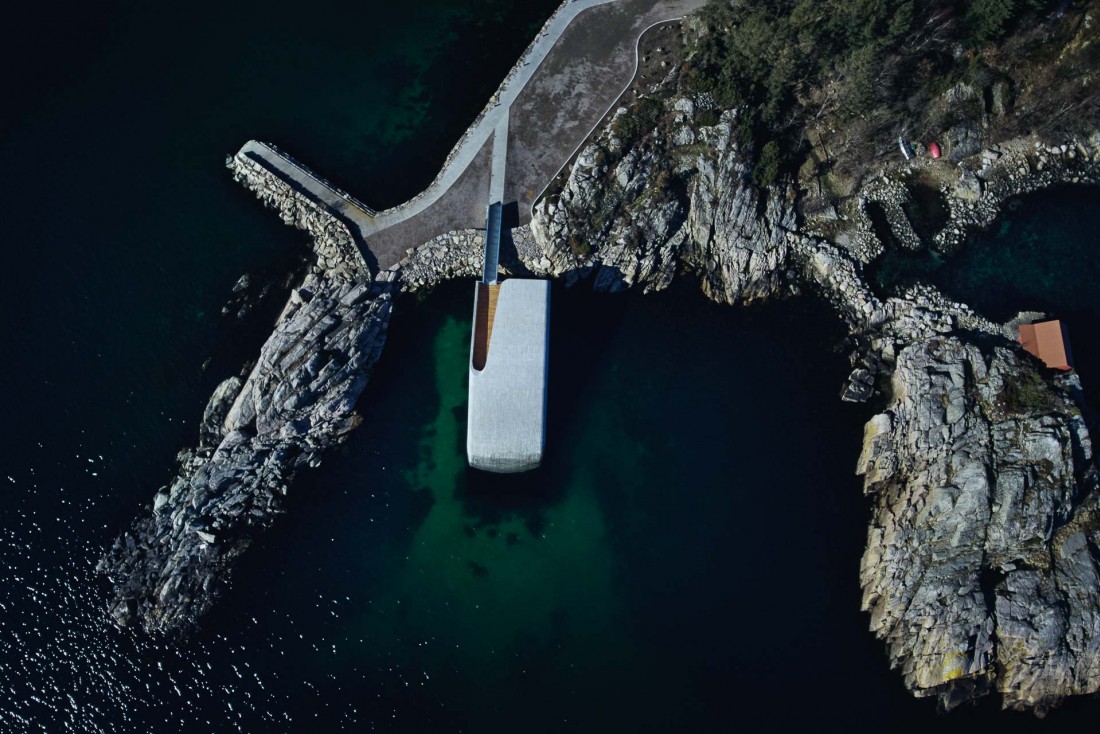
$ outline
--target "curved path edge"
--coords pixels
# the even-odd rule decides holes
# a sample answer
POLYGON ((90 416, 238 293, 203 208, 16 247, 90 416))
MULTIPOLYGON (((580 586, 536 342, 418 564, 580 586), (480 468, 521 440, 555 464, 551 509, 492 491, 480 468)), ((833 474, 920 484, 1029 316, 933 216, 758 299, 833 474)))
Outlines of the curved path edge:
POLYGON ((549 178, 530 204, 530 216, 533 220, 535 207, 543 197, 552 184, 570 164, 581 150, 588 144, 594 134, 607 120, 608 116, 621 102, 623 97, 630 89, 637 77, 640 66, 640 48, 642 40, 649 31, 661 25, 682 21, 687 16, 681 15, 676 17, 659 20, 642 29, 635 42, 634 51, 635 55, 634 68, 629 79, 604 112, 566 158, 556 172, 549 178))
POLYGON ((543 26, 539 34, 517 61, 482 111, 449 153, 441 170, 429 186, 410 200, 389 209, 377 212, 368 233, 377 232, 424 211, 441 197, 466 169, 495 130, 502 117, 507 114, 511 106, 565 31, 580 14, 594 7, 611 3, 616 0, 565 0, 543 26))

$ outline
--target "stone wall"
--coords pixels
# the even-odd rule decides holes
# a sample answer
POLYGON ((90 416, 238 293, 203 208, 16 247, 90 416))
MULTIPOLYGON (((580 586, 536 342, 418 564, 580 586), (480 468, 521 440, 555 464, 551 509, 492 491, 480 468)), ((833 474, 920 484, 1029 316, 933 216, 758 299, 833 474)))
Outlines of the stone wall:
POLYGON ((340 278, 351 280, 370 279, 371 273, 350 226, 339 218, 328 208, 319 204, 292 185, 282 174, 272 171, 262 163, 243 152, 227 158, 227 167, 232 171, 234 179, 254 192, 264 205, 279 212, 284 223, 306 232, 311 236, 313 248, 317 256, 317 267, 340 278))
POLYGON ((899 245, 913 250, 928 246, 940 252, 950 252, 963 244, 968 233, 989 226, 1000 212, 1007 199, 1060 184, 1100 184, 1100 134, 1085 138, 1073 138, 1056 145, 1045 143, 1034 137, 1012 140, 984 150, 957 163, 923 158, 889 163, 854 196, 839 215, 833 206, 808 216, 804 224, 805 232, 832 241, 865 263, 880 255, 884 246, 874 232, 867 208, 874 203, 882 207, 892 236, 899 245), (945 225, 926 242, 922 242, 904 210, 912 195, 914 186, 932 186, 949 211, 945 225))

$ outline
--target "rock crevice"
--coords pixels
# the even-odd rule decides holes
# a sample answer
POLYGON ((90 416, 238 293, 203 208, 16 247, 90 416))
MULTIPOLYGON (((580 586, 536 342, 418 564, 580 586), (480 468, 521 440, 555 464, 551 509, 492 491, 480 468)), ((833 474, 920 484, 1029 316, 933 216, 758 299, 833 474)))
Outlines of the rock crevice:
POLYGON ((1005 707, 1044 712, 1067 695, 1090 693, 1100 688, 1100 625, 1100 583, 1094 551, 1100 530, 1095 521, 1097 476, 1090 440, 1068 379, 1042 383, 1036 403, 1021 404, 1010 398, 1011 384, 1035 380, 1035 367, 1013 350, 999 346, 989 355, 953 336, 935 336, 915 342, 900 351, 892 376, 893 397, 888 408, 867 423, 858 470, 873 501, 873 516, 861 568, 864 610, 870 613, 872 632, 886 641, 891 663, 902 671, 907 685, 917 696, 936 696, 948 709, 990 689, 1001 693, 1005 707))

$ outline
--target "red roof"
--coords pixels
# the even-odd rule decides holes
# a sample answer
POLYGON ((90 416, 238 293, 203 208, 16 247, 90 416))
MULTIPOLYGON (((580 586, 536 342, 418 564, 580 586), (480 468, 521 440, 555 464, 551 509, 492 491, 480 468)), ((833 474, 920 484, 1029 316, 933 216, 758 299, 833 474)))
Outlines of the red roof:
POLYGON ((1069 362, 1069 348, 1063 325, 1058 319, 1034 324, 1025 324, 1020 326, 1018 339, 1025 350, 1042 360, 1048 368, 1063 370, 1071 369, 1069 362))
POLYGON ((929 144, 928 149, 930 154, 933 159, 937 159, 941 157, 941 150, 938 144, 934 141, 929 144))

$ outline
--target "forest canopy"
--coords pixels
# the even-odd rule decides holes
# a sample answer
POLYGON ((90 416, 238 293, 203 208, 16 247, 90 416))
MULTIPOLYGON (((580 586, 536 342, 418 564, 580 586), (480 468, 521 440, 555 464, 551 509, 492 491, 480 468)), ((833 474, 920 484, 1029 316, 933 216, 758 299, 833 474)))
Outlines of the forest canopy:
MULTIPOLYGON (((805 143, 806 127, 821 122, 867 128, 865 137, 875 137, 878 145, 898 131, 884 131, 891 121, 925 118, 932 99, 961 82, 980 89, 1008 77, 1019 63, 1042 55, 1040 27, 1045 19, 1060 18, 1070 6, 1093 6, 1094 2, 1072 3, 1068 0, 973 0, 969 2, 936 0, 710 0, 699 14, 704 27, 681 80, 689 93, 710 93, 721 108, 743 107, 751 118, 745 122, 760 152, 768 142, 779 141, 786 158, 805 143)), ((757 180, 766 181, 770 172, 779 169, 771 156, 757 180)), ((1086 72, 1096 61, 1094 48, 1079 61, 1086 72)))

